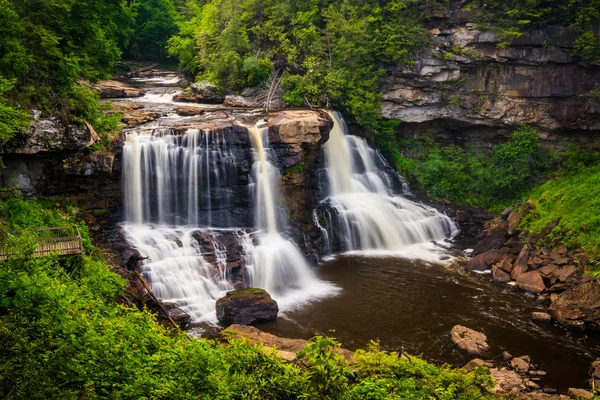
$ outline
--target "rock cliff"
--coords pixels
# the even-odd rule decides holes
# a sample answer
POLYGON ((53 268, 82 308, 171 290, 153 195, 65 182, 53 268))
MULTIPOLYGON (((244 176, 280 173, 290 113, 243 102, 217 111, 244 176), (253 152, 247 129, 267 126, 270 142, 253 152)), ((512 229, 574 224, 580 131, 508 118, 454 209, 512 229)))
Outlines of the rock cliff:
POLYGON ((477 10, 466 11, 454 2, 431 17, 427 22, 433 45, 419 53, 413 66, 405 67, 399 66, 393 70, 383 95, 383 114, 385 118, 402 120, 401 133, 417 135, 427 132, 435 134, 438 138, 456 142, 464 140, 483 146, 500 141, 516 127, 530 125, 538 129, 542 140, 551 145, 561 145, 566 135, 578 138, 589 144, 599 145, 598 134, 600 130, 600 98, 598 91, 600 80, 600 68, 583 66, 572 54, 576 32, 561 26, 549 26, 522 36, 505 48, 497 47, 500 41, 492 29, 477 24, 475 17, 477 10))

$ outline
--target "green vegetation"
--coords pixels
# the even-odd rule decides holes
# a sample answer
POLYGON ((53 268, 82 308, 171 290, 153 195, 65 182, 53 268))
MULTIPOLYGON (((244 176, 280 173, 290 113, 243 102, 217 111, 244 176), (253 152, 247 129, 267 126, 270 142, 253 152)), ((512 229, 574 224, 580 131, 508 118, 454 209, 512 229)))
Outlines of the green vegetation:
POLYGON ((169 53, 179 58, 181 67, 201 80, 205 79, 228 90, 239 90, 250 85, 280 83, 284 101, 291 106, 332 106, 343 110, 360 124, 377 132, 381 132, 380 109, 380 86, 385 67, 411 62, 414 53, 429 42, 414 1, 408 0, 372 1, 334 0, 303 2, 288 0, 212 0, 201 6, 198 2, 188 1, 185 14, 190 18, 180 24, 180 33, 169 41, 169 53))
POLYGON ((163 60, 165 56, 164 48, 168 38, 177 32, 176 20, 178 15, 171 0, 61 0, 0 0, 0 106, 0 144, 22 133, 30 120, 27 111, 33 106, 47 115, 60 116, 65 123, 75 122, 80 124, 85 120, 92 124, 99 133, 112 131, 115 125, 112 117, 103 118, 98 112, 97 99, 81 84, 81 80, 95 81, 108 77, 125 51, 130 57, 163 60))
POLYGON ((527 215, 521 223, 520 228, 532 232, 539 233, 552 222, 560 218, 560 221, 546 240, 555 240, 565 244, 570 247, 583 247, 589 255, 600 256, 600 154, 590 152, 582 152, 577 148, 573 146, 569 149, 567 158, 560 176, 537 187, 528 194, 527 198, 533 200, 536 208, 527 215))
POLYGON ((541 149, 536 131, 527 127, 522 127, 514 132, 508 142, 494 146, 491 150, 479 150, 465 149, 458 146, 442 146, 429 137, 417 140, 408 137, 400 140, 397 154, 394 159, 396 166, 406 178, 417 182, 418 187, 426 191, 428 195, 449 200, 455 203, 467 204, 488 209, 499 210, 522 198, 527 191, 542 181, 552 164, 551 154, 541 149))
POLYGON ((53 399, 106 398, 157 399, 233 398, 258 399, 268 398, 305 399, 480 399, 493 398, 486 390, 492 382, 484 368, 470 372, 445 366, 438 367, 415 357, 382 352, 376 347, 356 353, 356 364, 347 364, 334 348, 340 345, 333 339, 317 337, 314 343, 298 354, 301 363, 288 363, 273 352, 232 339, 226 346, 216 341, 203 339, 189 340, 184 334, 160 325, 148 311, 141 311, 116 302, 123 294, 125 281, 109 270, 105 261, 88 256, 84 257, 81 276, 77 278, 70 277, 70 266, 64 257, 30 258, 34 243, 27 235, 27 229, 77 223, 74 216, 57 211, 56 204, 14 199, 0 202, 0 216, 4 229, 24 229, 18 237, 9 235, 7 240, 17 241, 23 251, 0 264, 0 338, 3 350, 0 354, 0 397, 8 399, 53 399))

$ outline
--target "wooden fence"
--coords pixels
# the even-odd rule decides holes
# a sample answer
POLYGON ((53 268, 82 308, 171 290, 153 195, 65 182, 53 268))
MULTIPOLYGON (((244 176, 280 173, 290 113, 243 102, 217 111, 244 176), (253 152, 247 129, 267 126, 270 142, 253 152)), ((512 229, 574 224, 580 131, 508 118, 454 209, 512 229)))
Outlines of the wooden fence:
MULTIPOLYGON (((33 257, 42 257, 52 255, 83 255, 83 246, 81 236, 77 226, 67 226, 63 227, 44 228, 31 231, 35 234, 36 246, 33 252, 33 257)), ((19 247, 17 243, 7 241, 7 234, 15 235, 20 233, 20 231, 13 231, 11 232, 0 232, 0 260, 7 260, 13 255, 18 254, 19 247)))

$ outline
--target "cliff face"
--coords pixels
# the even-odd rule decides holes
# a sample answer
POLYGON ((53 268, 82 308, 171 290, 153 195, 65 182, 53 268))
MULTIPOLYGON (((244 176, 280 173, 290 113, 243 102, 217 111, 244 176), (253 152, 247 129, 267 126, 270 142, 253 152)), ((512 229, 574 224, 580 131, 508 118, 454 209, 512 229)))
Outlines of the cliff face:
POLYGON ((419 53, 413 67, 397 67, 393 70, 383 96, 383 114, 385 118, 402 120, 401 133, 418 135, 427 132, 432 133, 440 138, 455 141, 467 140, 483 146, 502 140, 516 127, 528 124, 541 131, 541 138, 549 145, 561 145, 567 136, 576 137, 591 145, 598 146, 600 129, 600 68, 596 66, 584 66, 572 54, 576 32, 561 26, 552 26, 524 35, 505 48, 496 47, 500 41, 493 31, 477 25, 473 17, 475 10, 468 12, 452 6, 431 17, 428 23, 433 45, 419 53))

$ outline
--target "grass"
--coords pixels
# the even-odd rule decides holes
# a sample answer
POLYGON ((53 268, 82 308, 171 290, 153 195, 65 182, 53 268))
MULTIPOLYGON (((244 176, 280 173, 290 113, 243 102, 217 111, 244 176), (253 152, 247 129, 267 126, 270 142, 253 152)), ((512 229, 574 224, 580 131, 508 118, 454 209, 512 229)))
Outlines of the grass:
POLYGON ((560 222, 548 239, 560 241, 571 248, 581 246, 590 256, 598 256, 600 252, 600 165, 590 167, 584 168, 575 173, 549 181, 533 189, 527 197, 535 202, 536 209, 524 218, 520 225, 521 229, 536 233, 540 232, 553 221, 560 218, 560 222))

